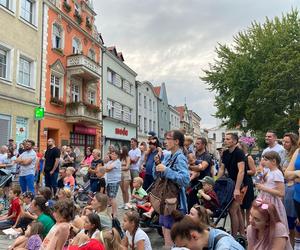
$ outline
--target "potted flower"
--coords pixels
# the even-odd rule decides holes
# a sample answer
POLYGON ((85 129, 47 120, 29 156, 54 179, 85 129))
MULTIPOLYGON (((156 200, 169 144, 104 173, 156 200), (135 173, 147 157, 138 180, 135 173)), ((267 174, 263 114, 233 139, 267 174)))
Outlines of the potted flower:
POLYGON ((99 113, 101 111, 100 107, 93 104, 88 103, 84 103, 88 111, 95 113, 99 113))
POLYGON ((63 7, 66 12, 69 13, 71 10, 71 5, 69 4, 68 3, 66 0, 63 2, 63 7))
POLYGON ((69 102, 71 103, 67 103, 66 106, 67 108, 72 109, 76 109, 83 103, 79 102, 69 102))
POLYGON ((64 102, 63 101, 56 97, 51 97, 50 99, 50 103, 57 106, 63 106, 64 104, 64 102))
POLYGON ((79 25, 82 23, 82 18, 80 14, 77 10, 75 10, 74 15, 74 16, 76 20, 79 25))

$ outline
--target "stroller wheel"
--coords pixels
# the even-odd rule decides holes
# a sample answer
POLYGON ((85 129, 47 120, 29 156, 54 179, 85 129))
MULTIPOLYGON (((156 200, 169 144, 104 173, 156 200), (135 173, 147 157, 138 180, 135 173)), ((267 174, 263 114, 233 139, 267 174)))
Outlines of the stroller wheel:
POLYGON ((157 233, 162 237, 163 237, 163 234, 162 227, 158 227, 157 229, 157 233))

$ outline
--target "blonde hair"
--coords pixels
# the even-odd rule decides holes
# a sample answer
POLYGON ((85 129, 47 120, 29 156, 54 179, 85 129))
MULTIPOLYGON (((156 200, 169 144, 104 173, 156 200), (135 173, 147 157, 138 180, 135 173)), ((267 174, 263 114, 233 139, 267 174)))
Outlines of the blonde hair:
POLYGON ((68 170, 72 172, 73 174, 75 172, 75 168, 73 167, 67 167, 66 171, 67 170, 68 170))
POLYGON ((72 194, 70 190, 68 189, 61 189, 58 191, 62 193, 61 194, 65 196, 66 198, 70 199, 72 196, 72 194))
POLYGON ((136 177, 132 180, 135 181, 137 181, 142 187, 143 184, 143 179, 140 177, 136 177))
POLYGON ((121 238, 118 232, 115 228, 110 229, 112 230, 104 230, 100 231, 99 236, 99 240, 105 245, 105 249, 111 249, 118 250, 122 250, 123 248, 121 244, 121 238))

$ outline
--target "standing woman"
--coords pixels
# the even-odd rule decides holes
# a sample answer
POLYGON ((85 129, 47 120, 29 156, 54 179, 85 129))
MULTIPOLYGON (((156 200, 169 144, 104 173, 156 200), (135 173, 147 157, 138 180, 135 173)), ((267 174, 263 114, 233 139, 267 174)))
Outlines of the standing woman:
POLYGON ((91 147, 87 147, 86 150, 84 159, 82 161, 81 160, 80 167, 90 167, 91 165, 92 160, 94 159, 92 154, 93 150, 91 147))
MULTIPOLYGON (((173 130, 166 133, 165 141, 166 141, 166 149, 172 153, 166 156, 161 164, 156 165, 156 172, 160 174, 161 177, 168 179, 178 185, 180 189, 178 196, 179 200, 179 211, 185 214, 188 212, 186 193, 186 189, 190 181, 187 160, 185 156, 182 151, 184 146, 184 136, 182 132, 178 130, 173 130)), ((159 221, 162 226, 163 234, 165 243, 165 247, 170 248, 173 244, 170 234, 170 230, 174 222, 172 215, 165 216, 161 213, 160 215, 159 221)))
POLYGON ((298 212, 297 209, 296 204, 300 202, 300 188, 299 177, 297 174, 298 170, 300 170, 300 157, 299 148, 297 149, 300 145, 300 140, 298 144, 297 143, 298 138, 296 134, 292 133, 286 133, 283 138, 283 145, 286 151, 286 158, 283 164, 283 168, 285 177, 287 181, 285 188, 285 192, 284 203, 287 215, 289 229, 290 231, 290 236, 291 244, 294 245, 295 249, 300 249, 300 227, 295 225, 296 218, 300 219, 300 211, 298 206, 298 212))
POLYGON ((254 160, 248 151, 249 149, 248 145, 244 142, 239 142, 239 146, 243 151, 245 155, 245 171, 246 169, 244 180, 244 184, 248 187, 245 196, 241 205, 241 209, 243 217, 246 223, 246 226, 249 225, 250 210, 254 199, 254 187, 253 183, 252 176, 254 176, 256 172, 256 168, 254 160))
POLYGON ((129 201, 129 188, 131 180, 130 167, 130 158, 128 154, 128 149, 126 146, 122 146, 122 151, 120 155, 121 167, 121 181, 120 186, 122 191, 122 195, 124 204, 120 206, 119 207, 119 208, 123 208, 126 210, 128 210, 127 204, 129 201))

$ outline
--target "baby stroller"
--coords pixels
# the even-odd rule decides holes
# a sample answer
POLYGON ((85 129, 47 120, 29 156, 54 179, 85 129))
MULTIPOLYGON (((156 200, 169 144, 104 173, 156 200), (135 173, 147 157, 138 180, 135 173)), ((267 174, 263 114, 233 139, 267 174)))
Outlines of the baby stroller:
POLYGON ((0 169, 0 188, 2 188, 9 185, 12 182, 13 178, 14 175, 12 174, 10 170, 2 169, 0 169))
POLYGON ((216 209, 212 217, 215 219, 213 225, 216 228, 221 219, 224 219, 223 226, 219 229, 221 229, 225 231, 226 218, 227 219, 229 208, 231 204, 233 201, 233 196, 235 185, 234 181, 232 179, 224 177, 220 177, 222 178, 217 179, 214 186, 214 190, 216 193, 220 204, 220 208, 216 209))
POLYGON ((77 184, 77 185, 74 192, 74 199, 75 203, 77 203, 81 206, 83 206, 87 204, 90 204, 91 200, 91 199, 93 195, 90 190, 90 181, 88 181, 81 185, 77 184))

